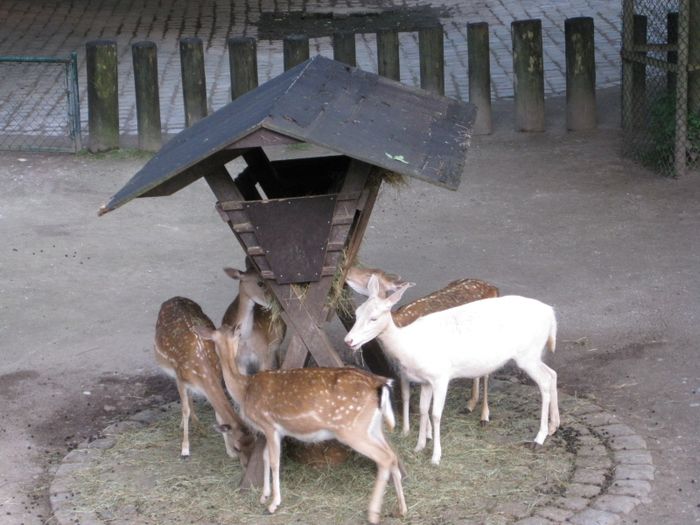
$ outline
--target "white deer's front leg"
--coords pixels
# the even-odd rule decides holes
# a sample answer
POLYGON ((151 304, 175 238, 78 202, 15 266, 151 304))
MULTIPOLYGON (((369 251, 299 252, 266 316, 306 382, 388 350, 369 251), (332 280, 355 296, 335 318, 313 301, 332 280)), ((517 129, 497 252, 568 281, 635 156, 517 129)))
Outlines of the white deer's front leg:
POLYGON ((441 457, 441 445, 440 434, 441 416, 445 402, 447 390, 447 382, 434 385, 433 392, 433 406, 432 411, 433 433, 433 452, 431 462, 436 465, 439 465, 441 457))
POLYGON ((402 435, 407 436, 409 433, 410 428, 409 415, 410 391, 410 386, 409 381, 404 371, 400 371, 400 383, 402 403, 402 418, 403 416, 402 435))
POLYGON ((415 451, 419 451, 425 449, 428 423, 428 413, 432 396, 432 386, 426 383, 427 384, 421 384, 420 399, 420 421, 418 442, 415 451))

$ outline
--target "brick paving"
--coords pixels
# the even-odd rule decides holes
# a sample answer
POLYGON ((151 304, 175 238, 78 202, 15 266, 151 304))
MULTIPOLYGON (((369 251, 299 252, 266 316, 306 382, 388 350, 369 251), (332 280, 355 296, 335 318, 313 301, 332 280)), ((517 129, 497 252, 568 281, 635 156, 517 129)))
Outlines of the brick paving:
MULTIPOLYGON (((227 2, 216 0, 56 0, 39 3, 20 0, 0 0, 0 55, 27 55, 64 56, 75 50, 79 57, 83 129, 87 126, 84 51, 85 42, 96 39, 113 39, 118 43, 121 134, 136 134, 136 121, 130 44, 143 40, 151 40, 158 45, 163 132, 169 134, 179 132, 184 126, 178 43, 179 37, 198 36, 204 41, 209 110, 215 110, 229 102, 230 84, 226 40, 232 36, 257 36, 261 13, 299 11, 320 14, 348 15, 381 8, 416 8, 421 4, 417 0, 389 1, 371 4, 361 0, 246 0, 227 2)), ((494 98, 513 97, 510 23, 517 19, 538 18, 542 19, 546 95, 562 94, 565 90, 564 19, 578 16, 589 16, 594 19, 596 44, 597 86, 601 88, 620 84, 620 3, 606 0, 563 0, 544 2, 529 0, 510 2, 503 0, 439 0, 431 5, 444 14, 440 19, 445 31, 445 88, 448 96, 467 100, 467 59, 466 28, 467 22, 487 22, 490 26, 492 89, 494 98)), ((400 34, 401 80, 412 85, 419 85, 418 42, 417 33, 400 34)), ((258 45, 259 81, 263 82, 282 72, 282 42, 278 40, 259 40, 258 45)), ((376 73, 376 41, 374 33, 357 34, 357 57, 359 67, 376 73)), ((310 53, 332 57, 331 37, 310 38, 310 53)))

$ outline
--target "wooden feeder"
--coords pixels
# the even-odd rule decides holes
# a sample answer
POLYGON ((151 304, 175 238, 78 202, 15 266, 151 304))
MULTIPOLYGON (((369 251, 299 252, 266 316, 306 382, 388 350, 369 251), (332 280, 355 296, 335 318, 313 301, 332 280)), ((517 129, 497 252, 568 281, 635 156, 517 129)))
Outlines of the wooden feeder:
MULTIPOLYGON (((331 313, 327 300, 336 273, 343 262, 355 260, 384 174, 390 172, 417 178, 454 190, 459 184, 475 112, 474 106, 425 92, 317 55, 244 95, 175 136, 100 210, 100 216, 135 198, 171 195, 203 176, 216 196, 216 207, 281 306, 281 314, 291 334, 283 368, 302 367, 310 353, 319 366, 344 366, 322 328, 331 313), (269 161, 265 147, 307 143, 325 149, 325 153, 315 157, 269 161), (236 157, 243 157, 248 167, 232 177, 225 165, 236 157)), ((243 484, 258 484, 261 467, 251 460, 243 484)))

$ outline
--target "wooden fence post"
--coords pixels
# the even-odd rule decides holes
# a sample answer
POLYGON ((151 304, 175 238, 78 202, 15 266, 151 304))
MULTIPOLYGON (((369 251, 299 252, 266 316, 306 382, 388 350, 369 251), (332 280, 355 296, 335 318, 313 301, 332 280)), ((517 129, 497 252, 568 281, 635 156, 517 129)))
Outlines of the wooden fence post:
POLYGON ((433 27, 423 28, 419 30, 419 48, 420 78, 421 88, 444 96, 444 44, 443 29, 441 24, 433 27))
POLYGON ((99 152, 119 148, 119 118, 118 95, 117 52, 117 42, 106 40, 97 40, 86 43, 87 94, 88 100, 89 152, 99 152))
POLYGON ((487 22, 467 23, 468 67, 468 80, 469 102, 477 107, 476 118, 473 127, 473 134, 490 134, 492 130, 490 67, 489 27, 487 22))
POLYGON ((307 36, 299 34, 293 34, 283 38, 283 51, 284 71, 288 70, 309 58, 309 41, 307 36))
POLYGON ((381 30, 377 32, 377 46, 378 68, 378 74, 385 77, 398 81, 400 81, 399 39, 397 31, 391 30, 381 30))
POLYGON ((258 85, 257 56, 257 51, 256 40, 252 37, 234 37, 228 39, 229 57, 231 88, 231 99, 234 100, 250 90, 255 89, 258 85))
MULTIPOLYGON (((690 0, 688 3, 689 14, 688 19, 688 66, 700 66, 700 1, 696 0, 690 0)), ((700 114, 700 69, 693 69, 688 71, 688 82, 687 86, 688 100, 688 115, 696 115, 700 114)))
POLYGON ((181 75, 185 113, 185 126, 189 127, 199 120, 207 116, 207 105, 206 82, 203 53, 202 39, 195 37, 180 38, 181 75))
MULTIPOLYGON (((632 93, 632 106, 634 114, 641 115, 644 109, 646 102, 646 64, 635 62, 632 67, 632 83, 631 87, 632 93)), ((646 45, 647 41, 647 17, 642 15, 635 14, 633 18, 633 46, 646 45)), ((643 56, 647 56, 645 52, 639 54, 643 56)))
POLYGON ((566 94, 567 110, 566 114, 567 130, 585 130, 594 129, 597 123, 596 108, 596 97, 595 93, 596 81, 594 34, 594 22, 592 17, 578 17, 565 20, 566 88, 566 94))
POLYGON ((157 151, 161 146, 162 140, 157 58, 157 48, 155 43, 148 41, 143 41, 132 44, 132 55, 134 75, 137 118, 138 140, 138 148, 147 151, 157 151))
POLYGON ((516 120, 516 129, 520 131, 541 131, 545 130, 544 103, 543 46, 542 41, 541 20, 537 19, 513 21, 511 25, 513 52, 514 87, 516 120))
MULTIPOLYGON (((678 46, 678 28, 679 16, 678 12, 669 12, 667 15, 667 44, 671 46, 678 46)), ((676 73, 669 71, 667 74, 667 89, 669 93, 674 93, 676 88, 676 73)), ((667 61, 672 64, 677 64, 678 55, 678 51, 667 51, 667 61)))
POLYGON ((356 48, 355 33, 348 31, 340 31, 333 34, 333 56, 334 60, 342 62, 356 68, 356 48))

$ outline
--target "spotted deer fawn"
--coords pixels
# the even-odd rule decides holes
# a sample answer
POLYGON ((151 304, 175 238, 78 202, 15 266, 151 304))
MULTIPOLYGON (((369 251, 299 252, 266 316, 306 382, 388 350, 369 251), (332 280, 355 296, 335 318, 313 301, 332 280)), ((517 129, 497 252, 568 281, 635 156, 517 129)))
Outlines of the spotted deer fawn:
MULTIPOLYGON (((500 296, 498 288, 482 280, 476 279, 462 279, 451 282, 443 288, 400 307, 391 313, 394 323, 399 327, 404 327, 425 315, 482 299, 500 296)), ((346 282, 354 291, 369 297, 368 282, 371 275, 377 275, 381 296, 385 296, 396 291, 405 282, 399 277, 376 269, 351 266, 346 275, 346 282)), ((402 434, 407 435, 410 429, 409 410, 410 393, 409 388, 409 381, 420 382, 416 377, 410 376, 405 369, 399 366, 399 372, 402 402, 402 434)), ((490 414, 488 402, 488 374, 483 379, 483 397, 480 416, 480 423, 483 427, 488 423, 490 414)), ((478 404, 480 393, 480 377, 473 378, 471 396, 467 403, 467 410, 472 413, 478 404)), ((432 435, 432 427, 429 420, 426 432, 429 439, 432 435)), ((412 282, 407 285, 413 286, 412 282)))
POLYGON ((230 430, 223 435, 227 453, 232 457, 239 457, 243 465, 247 464, 252 445, 252 438, 245 433, 243 423, 234 410, 226 395, 223 385, 221 367, 212 342, 200 338, 195 332, 196 327, 201 326, 214 328, 212 321, 204 314, 200 306, 192 300, 182 297, 173 297, 162 304, 157 318, 155 340, 155 360, 165 372, 174 377, 180 398, 182 414, 181 425, 183 432, 181 448, 181 458, 186 460, 190 456, 189 433, 189 420, 191 415, 197 421, 192 402, 191 392, 201 393, 213 407, 219 425, 227 425, 230 430))
POLYGON ((382 417, 392 429, 394 418, 389 398, 391 380, 354 368, 310 368, 262 371, 252 376, 243 375, 233 366, 240 341, 240 329, 223 326, 219 331, 204 326, 197 329, 200 336, 213 341, 222 363, 224 378, 227 389, 240 408, 241 415, 252 428, 264 434, 267 442, 263 454, 264 469, 262 503, 273 495, 267 511, 274 513, 281 501, 279 473, 281 439, 287 435, 308 443, 336 439, 376 462, 378 471, 368 510, 369 523, 378 523, 386 484, 391 476, 396 491, 401 515, 406 515, 407 509, 403 493, 398 457, 383 436, 382 417), (269 486, 272 472, 272 492, 269 486))
POLYGON ((386 297, 382 296, 378 279, 373 276, 368 282, 369 298, 356 310, 356 323, 345 338, 346 344, 354 350, 375 337, 380 340, 385 350, 398 361, 411 377, 415 377, 424 385, 421 391, 419 436, 416 450, 425 449, 430 396, 433 397, 432 415, 433 439, 432 463, 439 464, 441 456, 440 422, 449 380, 460 377, 474 378, 492 373, 511 359, 532 378, 539 387, 542 399, 540 426, 534 444, 542 445, 548 435, 553 434, 560 424, 556 373, 541 360, 544 347, 554 352, 557 325, 553 308, 539 301, 518 296, 508 296, 485 299, 427 315, 403 328, 396 326, 391 315, 391 308, 398 302, 408 286, 404 284, 395 292, 386 297))
POLYGON ((279 367, 280 361, 278 352, 285 335, 286 327, 281 318, 273 318, 270 308, 270 301, 265 292, 264 282, 254 269, 243 271, 233 268, 224 268, 225 273, 233 279, 239 281, 239 292, 237 296, 227 309, 222 320, 222 325, 233 326, 241 325, 241 341, 236 363, 240 373, 250 375, 262 370, 267 370, 279 367))

